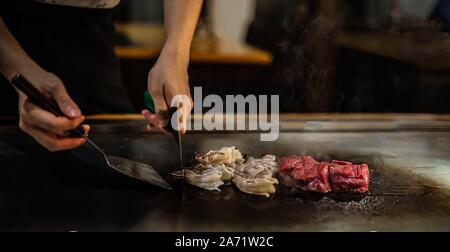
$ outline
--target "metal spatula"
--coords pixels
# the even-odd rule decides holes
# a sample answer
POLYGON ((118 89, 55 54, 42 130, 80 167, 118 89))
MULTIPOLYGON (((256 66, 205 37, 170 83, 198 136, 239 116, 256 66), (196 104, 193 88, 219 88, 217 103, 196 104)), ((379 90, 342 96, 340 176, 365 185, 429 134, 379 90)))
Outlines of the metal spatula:
MULTIPOLYGON (((130 177, 167 189, 173 189, 155 170, 152 166, 127 159, 118 157, 105 155, 107 154, 91 140, 87 137, 82 127, 81 126, 76 129, 69 132, 73 136, 81 136, 100 153, 105 160, 107 165, 111 168, 130 177)), ((42 95, 40 91, 35 88, 31 83, 20 74, 16 74, 16 76, 12 79, 12 83, 17 89, 21 91, 36 105, 47 111, 52 113, 57 116, 64 117, 64 113, 60 110, 58 105, 53 101, 49 100, 42 95)))
POLYGON ((107 165, 117 171, 128 176, 142 181, 147 183, 161 187, 167 189, 172 190, 172 188, 156 171, 152 166, 142 163, 119 157, 106 155, 104 151, 97 146, 94 142, 87 137, 83 136, 89 144, 90 144, 100 153, 101 153, 106 162, 107 165))

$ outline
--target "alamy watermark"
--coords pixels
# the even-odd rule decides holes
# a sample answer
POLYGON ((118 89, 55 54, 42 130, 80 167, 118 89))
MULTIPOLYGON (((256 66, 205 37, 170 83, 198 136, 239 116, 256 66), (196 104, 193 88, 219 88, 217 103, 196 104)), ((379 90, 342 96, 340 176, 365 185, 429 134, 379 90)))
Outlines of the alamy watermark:
MULTIPOLYGON (((194 87, 194 106, 193 110, 194 114, 202 114, 204 108, 209 109, 203 116, 202 120, 191 120, 191 118, 187 118, 186 130, 201 131, 203 130, 212 131, 216 130, 221 131, 242 131, 247 130, 254 131, 261 130, 260 140, 266 142, 278 140, 280 127, 279 122, 279 95, 258 95, 248 95, 244 97, 243 95, 227 95, 224 101, 220 96, 212 94, 203 97, 203 91, 201 87, 194 87), (269 97, 270 99, 270 110, 269 107, 269 97), (244 116, 246 113, 248 117, 244 116)), ((189 97, 182 95, 177 95, 172 101, 171 107, 177 107, 181 103, 185 104, 189 103, 189 97)), ((172 125, 177 125, 181 113, 177 112, 171 117, 172 125)))

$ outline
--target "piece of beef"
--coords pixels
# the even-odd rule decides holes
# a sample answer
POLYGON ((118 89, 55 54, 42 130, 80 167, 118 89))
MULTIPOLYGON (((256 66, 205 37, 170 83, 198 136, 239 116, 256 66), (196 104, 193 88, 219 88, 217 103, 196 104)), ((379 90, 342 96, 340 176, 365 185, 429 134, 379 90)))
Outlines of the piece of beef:
POLYGON ((349 162, 343 161, 336 161, 336 160, 329 164, 330 178, 330 182, 333 192, 358 193, 366 193, 369 189, 369 169, 367 164, 356 165, 349 162))
POLYGON ((279 166, 279 173, 281 182, 287 186, 296 187, 302 190, 313 192, 327 193, 331 191, 335 192, 354 193, 366 193, 369 189, 369 169, 367 164, 354 165, 350 162, 333 160, 331 163, 318 162, 309 156, 294 156, 292 157, 281 158, 279 166))
POLYGON ((283 172, 292 171, 298 163, 302 161, 303 160, 301 159, 306 157, 297 156, 293 156, 291 157, 285 157, 280 159, 279 164, 279 171, 283 172))
POLYGON ((324 163, 318 162, 311 157, 307 156, 296 156, 292 157, 282 158, 280 161, 280 174, 281 180, 287 183, 288 185, 293 186, 292 183, 296 187, 303 190, 312 192, 327 193, 331 191, 331 187, 329 181, 329 171, 328 164, 324 163))

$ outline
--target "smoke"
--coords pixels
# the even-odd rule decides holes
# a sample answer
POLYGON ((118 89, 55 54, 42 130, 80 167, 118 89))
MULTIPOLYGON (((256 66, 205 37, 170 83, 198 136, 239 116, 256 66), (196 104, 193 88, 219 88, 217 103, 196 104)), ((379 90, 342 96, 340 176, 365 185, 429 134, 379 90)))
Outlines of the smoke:
POLYGON ((338 1, 334 0, 305 0, 299 2, 297 8, 293 11, 292 15, 285 20, 284 27, 287 33, 288 37, 280 46, 282 56, 279 63, 278 76, 281 82, 288 84, 288 97, 290 106, 293 106, 292 110, 301 111, 307 111, 324 112, 332 110, 332 106, 334 93, 334 85, 336 77, 336 51, 333 39, 333 35, 336 29, 337 23, 337 9, 338 1))

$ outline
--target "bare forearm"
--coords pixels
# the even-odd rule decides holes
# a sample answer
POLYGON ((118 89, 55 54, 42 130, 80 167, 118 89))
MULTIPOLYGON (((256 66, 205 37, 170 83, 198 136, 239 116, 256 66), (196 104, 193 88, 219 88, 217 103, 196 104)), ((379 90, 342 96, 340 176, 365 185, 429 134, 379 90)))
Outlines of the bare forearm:
POLYGON ((189 85, 188 70, 190 52, 190 48, 202 5, 202 0, 164 0, 164 8, 166 39, 162 52, 158 60, 149 73, 148 80, 148 88, 154 101, 157 114, 152 114, 151 111, 145 110, 142 112, 148 121, 150 125, 160 129, 164 132, 163 128, 167 123, 167 119, 160 116, 157 112, 167 111, 168 107, 175 103, 181 109, 180 126, 179 131, 184 134, 193 103, 191 98, 189 85), (184 99, 174 100, 175 97, 180 98, 180 94, 184 99))
POLYGON ((10 32, 0 17, 0 71, 6 78, 11 79, 15 73, 19 72, 23 69, 37 66, 28 56, 10 32))
POLYGON ((164 13, 165 19, 166 41, 163 51, 175 52, 181 56, 188 58, 189 56, 190 47, 195 30, 203 0, 164 0, 164 13))

